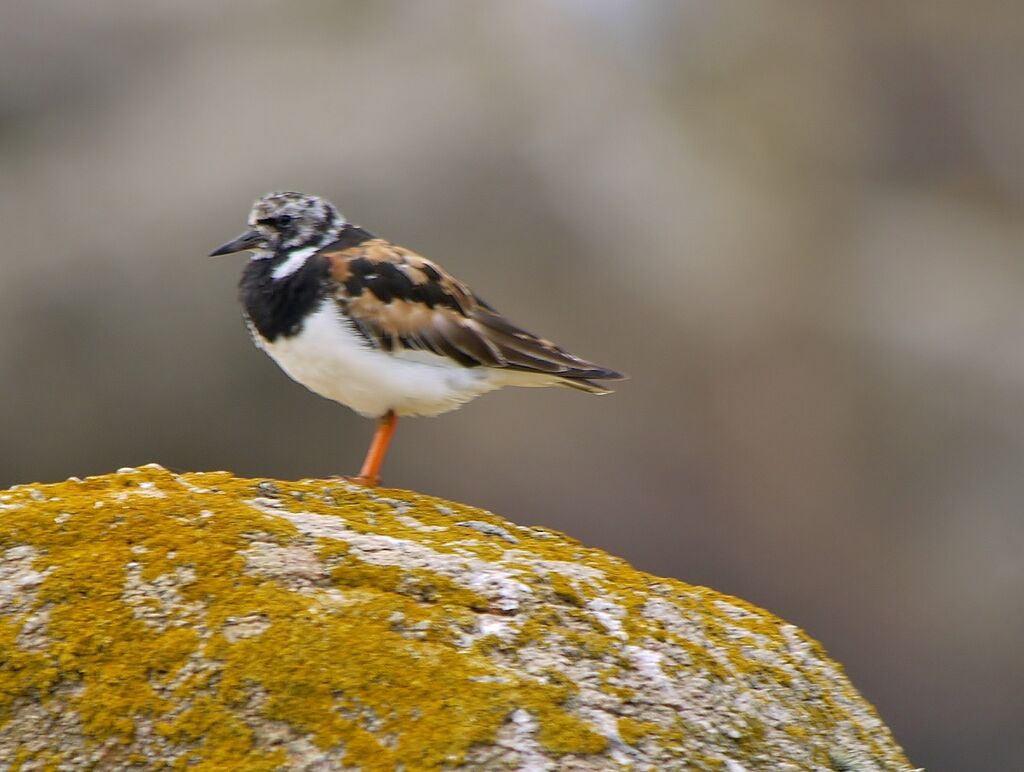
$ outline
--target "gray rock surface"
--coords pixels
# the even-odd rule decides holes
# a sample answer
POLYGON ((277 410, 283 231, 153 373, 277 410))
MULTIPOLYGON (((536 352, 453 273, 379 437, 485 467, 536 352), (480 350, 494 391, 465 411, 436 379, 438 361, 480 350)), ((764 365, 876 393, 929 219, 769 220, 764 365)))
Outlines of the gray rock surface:
POLYGON ((912 768, 880 719, 818 645, 797 628, 734 597, 639 572, 620 560, 546 529, 518 526, 487 512, 403 491, 370 491, 336 481, 279 482, 237 479, 226 473, 176 475, 151 465, 82 481, 12 489, 0 494, 0 766, 23 769, 150 768, 159 762, 205 769, 507 769, 908 770, 912 768))

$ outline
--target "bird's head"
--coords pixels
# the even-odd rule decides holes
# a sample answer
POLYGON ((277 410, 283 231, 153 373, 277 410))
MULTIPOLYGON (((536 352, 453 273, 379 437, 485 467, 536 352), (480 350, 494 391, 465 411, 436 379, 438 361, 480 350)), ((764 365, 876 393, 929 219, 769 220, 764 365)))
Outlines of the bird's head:
POLYGON ((252 251, 252 259, 270 258, 281 252, 325 245, 334 240, 345 223, 345 219, 330 202, 317 196, 295 192, 275 192, 265 195, 256 201, 249 215, 248 222, 250 229, 231 241, 215 249, 209 256, 217 256, 248 250, 252 251))

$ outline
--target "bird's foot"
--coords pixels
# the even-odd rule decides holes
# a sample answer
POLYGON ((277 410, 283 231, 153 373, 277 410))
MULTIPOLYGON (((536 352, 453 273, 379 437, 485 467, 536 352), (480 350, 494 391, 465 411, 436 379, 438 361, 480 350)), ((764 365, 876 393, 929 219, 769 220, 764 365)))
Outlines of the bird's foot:
POLYGON ((380 481, 379 476, 353 475, 355 476, 332 476, 330 479, 340 480, 365 487, 379 487, 380 481))

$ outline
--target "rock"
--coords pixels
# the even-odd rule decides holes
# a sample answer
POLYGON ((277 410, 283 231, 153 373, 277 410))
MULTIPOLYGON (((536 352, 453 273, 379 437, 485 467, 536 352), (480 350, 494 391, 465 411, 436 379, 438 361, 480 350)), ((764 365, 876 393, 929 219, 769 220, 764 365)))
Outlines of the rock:
POLYGON ((339 481, 267 481, 238 479, 227 473, 173 474, 155 465, 82 480, 12 488, 0 497, 0 764, 28 769, 150 768, 163 764, 200 769, 507 769, 907 770, 911 767, 884 724, 818 644, 795 627, 736 598, 637 571, 622 561, 546 529, 515 525, 487 512, 405 491, 364 489, 339 481))

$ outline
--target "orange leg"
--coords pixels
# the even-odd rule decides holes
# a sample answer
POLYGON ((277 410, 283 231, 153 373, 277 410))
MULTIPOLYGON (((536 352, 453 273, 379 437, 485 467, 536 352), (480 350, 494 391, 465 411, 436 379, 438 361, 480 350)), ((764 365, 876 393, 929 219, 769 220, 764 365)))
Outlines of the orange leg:
POLYGON ((378 427, 359 474, 356 478, 351 478, 353 482, 372 487, 378 485, 380 480, 380 469, 384 460, 389 444, 397 424, 397 417, 393 411, 389 412, 379 419, 378 427))

